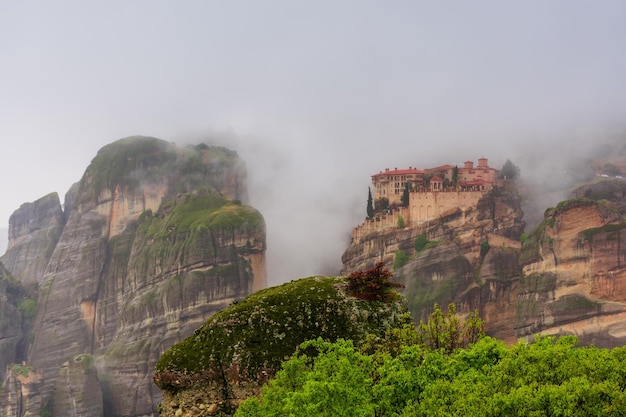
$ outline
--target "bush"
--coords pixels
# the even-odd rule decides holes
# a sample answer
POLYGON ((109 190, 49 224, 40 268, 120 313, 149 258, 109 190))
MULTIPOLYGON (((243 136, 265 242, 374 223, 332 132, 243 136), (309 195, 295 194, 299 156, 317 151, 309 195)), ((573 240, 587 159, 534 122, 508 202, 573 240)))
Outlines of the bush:
POLYGON ((480 245, 480 257, 483 258, 484 258, 490 249, 490 246, 488 242, 487 241, 483 241, 480 245))
POLYGON ((393 288, 400 288, 404 285, 391 282, 393 275, 389 270, 384 268, 384 262, 378 262, 375 266, 365 271, 355 271, 348 276, 348 281, 346 290, 349 294, 361 299, 371 301, 389 301, 395 299, 396 294, 393 288))
POLYGON ((35 315, 37 310, 37 305, 36 301, 28 299, 23 301, 19 304, 18 309, 22 314, 22 317, 27 320, 28 320, 32 319, 35 315))
POLYGON ((20 376, 27 377, 30 372, 33 371, 34 368, 30 366, 19 364, 14 364, 9 367, 9 368, 14 374, 20 376))
POLYGON ((418 253, 425 249, 425 248, 429 241, 428 240, 425 234, 421 234, 416 237, 416 238, 414 242, 414 246, 416 253, 418 253))
POLYGON ((398 217, 397 226, 400 230, 401 229, 405 227, 405 222, 402 216, 400 216, 398 217))
POLYGON ((403 266, 408 262, 409 258, 405 251, 401 250, 397 250, 396 252, 395 250, 395 256, 393 266, 393 270, 397 270, 403 266))

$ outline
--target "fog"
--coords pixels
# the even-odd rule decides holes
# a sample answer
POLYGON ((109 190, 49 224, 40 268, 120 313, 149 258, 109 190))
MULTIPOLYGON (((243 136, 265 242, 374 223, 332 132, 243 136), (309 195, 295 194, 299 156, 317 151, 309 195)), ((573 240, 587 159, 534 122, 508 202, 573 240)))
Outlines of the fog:
POLYGON ((436 2, 412 1, 189 1, 181 2, 140 0, 131 2, 31 1, 2 3, 0 11, 0 139, 2 144, 0 226, 7 224, 10 214, 22 204, 56 191, 62 196, 80 176, 101 147, 117 139, 135 134, 148 135, 183 144, 199 141, 227 145, 237 150, 248 166, 251 203, 265 215, 268 235, 268 277, 270 284, 315 274, 337 273, 352 228, 364 219, 369 176, 386 168, 425 167, 486 157, 498 169, 508 158, 519 165, 526 179, 536 184, 562 180, 570 159, 588 155, 600 141, 622 135, 626 100, 626 27, 623 23, 626 3, 619 1, 436 2))

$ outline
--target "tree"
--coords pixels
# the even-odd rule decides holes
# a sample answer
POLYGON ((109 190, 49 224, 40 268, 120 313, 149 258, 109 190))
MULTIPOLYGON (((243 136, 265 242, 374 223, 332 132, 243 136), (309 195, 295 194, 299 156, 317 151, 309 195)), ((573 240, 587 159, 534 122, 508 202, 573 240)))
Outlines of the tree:
POLYGON ((394 258, 393 267, 392 265, 393 270, 397 270, 403 266, 409 261, 409 257, 406 253, 406 252, 400 249, 400 250, 395 251, 394 258))
POLYGON ((490 249, 490 245, 488 241, 482 241, 480 245, 480 257, 483 258, 484 258, 490 249))
POLYGON ((385 197, 381 197, 377 199, 376 202, 375 208, 377 212, 384 211, 388 209, 389 209, 389 200, 385 197))
POLYGON ((508 159, 507 159, 500 172, 500 178, 511 180, 514 180, 519 177, 520 173, 520 171, 519 167, 514 164, 508 159))
POLYGON ((302 344, 299 351, 283 364, 283 369, 279 371, 271 384, 263 387, 260 398, 252 397, 245 401, 239 408, 236 415, 247 417, 284 416, 323 417, 358 417, 375 415, 375 404, 371 392, 372 380, 371 376, 375 371, 372 359, 355 349, 351 340, 340 339, 332 344, 319 338, 302 344), (304 352, 315 352, 310 357, 304 352))
POLYGON ((370 187, 368 187, 368 191, 367 208, 367 218, 372 218, 374 215, 373 201, 370 187))
POLYGON ((430 315, 427 323, 420 322, 417 330, 424 345, 431 350, 437 350, 442 349, 448 353, 452 353, 455 349, 464 348, 477 341, 484 336, 483 322, 480 318, 477 311, 472 312, 462 324, 456 314, 456 309, 455 304, 450 303, 446 315, 442 312, 438 304, 435 304, 433 313, 430 315))
POLYGON ((418 253, 425 249, 427 244, 429 243, 427 236, 424 234, 420 234, 415 238, 414 245, 415 252, 418 253))
POLYGON ((405 185, 401 199, 402 206, 407 207, 409 206, 410 192, 410 188, 411 184, 408 180, 405 185))
POLYGON ((456 188, 458 184, 458 177, 459 171, 458 166, 455 165, 455 166, 452 173, 452 186, 456 188))
POLYGON ((508 347, 501 341, 486 336, 467 347, 448 352, 443 349, 430 350, 419 343, 412 322, 405 327, 390 329, 382 340, 372 338, 359 348, 350 341, 341 340, 331 343, 319 339, 303 343, 300 350, 287 361, 271 383, 263 387, 260 397, 253 397, 243 402, 235 417, 295 416, 493 416, 622 416, 626 399, 626 347, 607 349, 592 347, 577 347, 576 337, 537 336, 532 344, 522 341, 508 347))
POLYGON ((371 301, 389 301, 395 299, 398 294, 392 289, 405 287, 401 284, 390 282, 393 275, 389 270, 385 268, 385 264, 382 261, 375 264, 375 266, 365 271, 357 271, 353 272, 348 276, 346 289, 348 293, 360 299, 371 301))
POLYGON ((397 226, 399 229, 403 229, 405 226, 405 222, 403 217, 398 215, 397 226))
POLYGON ((608 175, 614 177, 622 174, 621 170, 616 166, 615 165, 610 163, 605 163, 602 169, 602 174, 608 175))
POLYGON ((427 174, 423 176, 423 187, 428 188, 430 187, 430 182, 433 176, 432 174, 427 174))

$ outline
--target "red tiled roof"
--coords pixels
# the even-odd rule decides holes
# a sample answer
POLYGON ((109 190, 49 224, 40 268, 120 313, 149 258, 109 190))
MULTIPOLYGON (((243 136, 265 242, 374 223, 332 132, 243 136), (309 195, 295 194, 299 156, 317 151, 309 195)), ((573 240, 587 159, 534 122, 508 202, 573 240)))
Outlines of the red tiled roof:
POLYGON ((431 168, 427 169, 427 171, 445 171, 456 168, 454 166, 447 164, 448 165, 437 166, 439 167, 431 168))
POLYGON ((473 181, 461 182, 458 183, 459 186, 466 186, 481 185, 491 183, 488 181, 484 180, 480 178, 474 180, 473 181))
POLYGON ((442 180, 443 179, 438 176, 433 176, 435 177, 432 177, 430 181, 433 182, 441 182, 442 180))
POLYGON ((386 171, 382 171, 376 174, 372 175, 372 177, 388 176, 393 175, 405 175, 418 174, 422 174, 425 172, 422 170, 417 169, 411 168, 413 169, 397 169, 386 171))

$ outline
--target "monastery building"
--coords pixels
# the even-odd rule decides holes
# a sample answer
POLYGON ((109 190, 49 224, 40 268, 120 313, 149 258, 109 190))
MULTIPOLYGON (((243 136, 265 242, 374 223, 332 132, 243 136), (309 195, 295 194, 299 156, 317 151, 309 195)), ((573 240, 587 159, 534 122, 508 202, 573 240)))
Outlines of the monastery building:
POLYGON ((489 166, 487 158, 479 158, 477 167, 472 161, 466 161, 462 167, 447 165, 426 169, 419 169, 411 167, 407 169, 386 169, 372 176, 375 216, 353 230, 353 240, 358 240, 362 236, 374 231, 397 226, 400 217, 403 225, 410 226, 418 225, 437 218, 452 210, 460 209, 464 211, 468 208, 476 206, 483 195, 492 189, 498 178, 498 171, 489 166), (402 205, 402 197, 408 183, 409 197, 408 206, 402 205))

